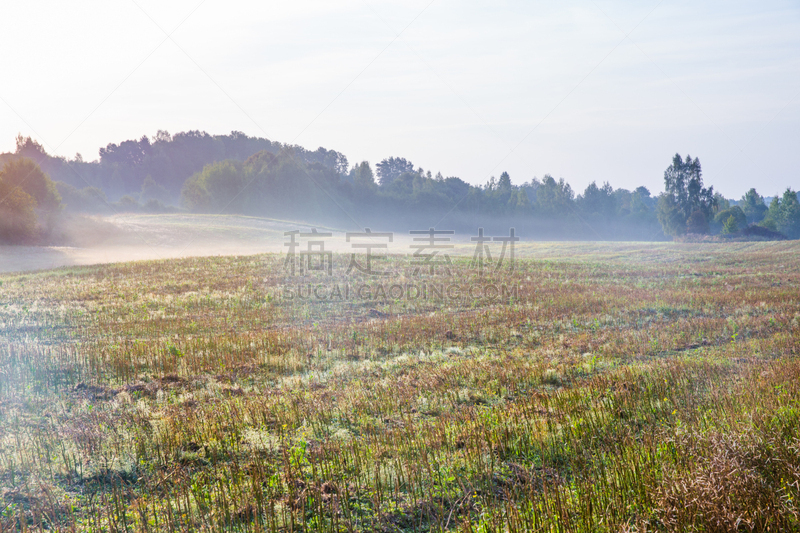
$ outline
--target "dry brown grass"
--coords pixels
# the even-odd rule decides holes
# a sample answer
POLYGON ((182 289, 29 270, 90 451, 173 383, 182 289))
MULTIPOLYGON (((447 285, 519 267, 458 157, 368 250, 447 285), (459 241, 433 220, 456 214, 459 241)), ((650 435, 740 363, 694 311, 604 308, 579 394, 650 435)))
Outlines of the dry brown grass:
MULTIPOLYGON (((456 276, 461 281, 519 286, 514 299, 394 300, 325 302, 280 298, 286 279, 276 256, 203 258, 115 265, 0 277, 0 521, 6 529, 108 531, 333 530, 612 531, 780 531, 799 527, 798 496, 800 285, 796 243, 723 246, 594 246, 580 257, 566 257, 574 245, 550 247, 550 260, 521 260, 515 270, 481 281, 467 264, 456 261, 456 276)), ((312 283, 345 283, 339 273, 332 278, 311 278, 312 283)))

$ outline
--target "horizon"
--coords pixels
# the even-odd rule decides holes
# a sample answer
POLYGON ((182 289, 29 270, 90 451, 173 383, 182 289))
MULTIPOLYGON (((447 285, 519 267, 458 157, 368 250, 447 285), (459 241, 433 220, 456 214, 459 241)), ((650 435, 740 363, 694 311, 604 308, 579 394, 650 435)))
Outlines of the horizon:
MULTIPOLYGON (((728 201, 739 202, 750 189, 752 188, 756 189, 760 196, 766 200, 770 200, 781 196, 784 191, 780 191, 774 194, 763 194, 754 187, 750 187, 740 195, 735 195, 728 197, 723 195, 728 201)), ((529 180, 522 182, 515 180, 513 176, 510 176, 511 178, 512 185, 516 187, 522 187, 530 184, 537 180, 540 182, 548 176, 552 177, 558 180, 562 178, 561 176, 554 176, 550 173, 546 173, 541 176, 534 176, 529 180)), ((99 164, 101 159, 98 154, 97 158, 89 160, 81 154, 79 153, 71 159, 67 157, 67 161, 74 162, 77 155, 81 155, 83 163, 99 164)), ((652 196, 657 196, 665 192, 663 184, 659 190, 652 187, 646 187, 652 196)), ((630 188, 620 187, 616 187, 613 183, 608 182, 615 190, 626 190, 630 192, 636 189, 638 185, 630 188)), ((213 137, 218 136, 229 135, 237 132, 233 131, 228 133, 212 133, 199 130, 200 131, 208 134, 213 137)), ((580 196, 585 192, 584 189, 574 189, 574 193, 576 197, 580 196)), ((490 184, 487 182, 485 183, 469 184, 480 188, 484 188, 490 184)), ((156 143, 156 136, 149 136, 145 135, 152 143, 156 143)), ((14 155, 14 151, 9 151, 7 152, 0 152, 0 155, 14 155)), ((714 189, 714 184, 710 184, 704 178, 704 184, 714 189)), ((350 162, 350 168, 352 168, 359 163, 350 162)), ((492 180, 496 180, 497 176, 493 175, 488 179, 492 180)), ((377 165, 369 161, 370 167, 374 167, 377 165)), ((568 179, 564 179, 568 184, 572 185, 568 179)), ((136 141, 137 137, 132 139, 125 139, 136 141)), ((601 185, 607 182, 602 182, 601 182, 597 185, 601 185)), ((594 179, 591 183, 598 183, 594 179)), ((276 141, 273 139, 267 139, 273 142, 276 141)), ((47 153, 50 157, 55 155, 47 153)), ((791 185, 786 188, 791 190, 791 185)), ((168 133, 172 136, 172 132, 165 132, 168 133)), ((507 172, 505 171, 501 171, 500 174, 507 172)), ((178 133, 187 133, 185 132, 175 132, 178 133)), ((462 179, 460 176, 454 176, 462 179)), ((38 142, 35 138, 33 141, 38 142)), ((310 147, 302 147, 308 149, 310 147)), ((683 154, 675 154, 679 156, 683 154)), ((451 176, 443 176, 447 178, 451 176)), ((688 157, 691 154, 687 154, 688 157)), ((717 189, 715 192, 719 192, 717 189)))
POLYGON ((410 2, 380 6, 344 1, 263 8, 242 2, 233 8, 206 2, 161 6, 144 1, 114 7, 97 3, 68 8, 55 3, 10 6, 8 20, 37 20, 4 28, 0 41, 21 51, 0 59, 7 75, 0 85, 0 152, 13 151, 16 133, 39 140, 50 155, 95 160, 100 147, 164 130, 173 133, 195 129, 222 135, 234 130, 314 150, 318 145, 344 153, 352 165, 366 159, 373 166, 385 157, 405 157, 417 166, 480 185, 507 170, 516 186, 547 174, 567 180, 578 194, 593 181, 631 190, 642 184, 654 192, 663 190, 663 173, 675 153, 700 157, 705 182, 727 198, 739 199, 754 183, 762 196, 775 196, 796 183, 800 156, 794 149, 800 134, 800 7, 786 1, 752 6, 740 2, 717 10, 706 4, 579 3, 563 9, 511 2, 498 6, 475 2, 456 11, 452 2, 410 2))

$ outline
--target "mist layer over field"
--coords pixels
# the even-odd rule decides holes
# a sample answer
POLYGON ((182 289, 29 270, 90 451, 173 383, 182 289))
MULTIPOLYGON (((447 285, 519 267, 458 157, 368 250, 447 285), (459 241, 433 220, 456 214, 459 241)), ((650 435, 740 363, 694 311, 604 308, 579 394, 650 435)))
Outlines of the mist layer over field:
POLYGON ((68 246, 0 246, 0 272, 9 272, 141 260, 153 260, 195 256, 240 255, 281 251, 284 230, 308 228, 300 224, 243 216, 185 215, 129 215, 73 217, 65 227, 64 236, 68 246))
MULTIPOLYGON (((283 233, 296 230, 331 234, 320 238, 324 241, 324 249, 340 253, 364 253, 363 249, 353 248, 354 240, 347 242, 347 233, 353 229, 309 224, 304 222, 233 215, 166 214, 162 215, 125 214, 109 216, 76 216, 69 219, 61 236, 68 246, 0 246, 0 272, 16 272, 73 266, 194 257, 250 255, 264 253, 286 253, 289 238, 283 233)), ((540 241, 536 229, 517 228, 514 233, 520 239, 513 249, 517 258, 565 258, 582 259, 604 257, 635 262, 647 254, 648 261, 653 259, 653 254, 663 255, 663 261, 677 261, 685 251, 697 249, 738 251, 751 249, 752 243, 736 243, 691 245, 665 242, 661 243, 576 241, 540 241)), ((383 243, 387 246, 376 253, 413 254, 421 236, 408 234, 413 230, 427 230, 425 223, 418 226, 390 232, 392 237, 377 237, 370 240, 375 244, 383 243)), ((478 227, 471 235, 462 231, 436 237, 450 239, 443 243, 454 247, 441 252, 454 256, 474 257, 478 227)), ((511 229, 496 225, 494 234, 486 232, 487 236, 508 236, 511 229)))
MULTIPOLYGON (((189 257, 251 255, 261 253, 286 253, 289 239, 284 233, 296 230, 307 232, 315 230, 324 235, 318 238, 324 241, 324 249, 341 253, 354 252, 363 253, 363 249, 353 247, 355 240, 347 242, 347 233, 355 230, 350 228, 332 227, 302 222, 235 215, 164 214, 160 215, 125 214, 109 216, 75 216, 68 219, 60 236, 69 246, 0 246, 0 272, 14 272, 62 267, 146 260, 172 259, 189 257)), ((372 243, 387 245, 380 253, 399 254, 414 253, 415 239, 425 238, 408 232, 429 230, 428 226, 423 223, 397 231, 383 231, 390 234, 369 239, 372 243)), ((547 249, 558 255, 566 252, 582 254, 594 249, 598 244, 575 242, 558 246, 530 247, 537 234, 515 233, 521 239, 516 244, 514 253, 529 253, 535 249, 547 249)), ((477 226, 473 235, 462 232, 445 233, 436 237, 448 240, 436 244, 454 245, 446 253, 454 255, 473 255, 476 244, 471 239, 479 234, 477 226)), ((509 236, 511 228, 495 224, 495 236, 509 236)), ((301 242, 301 246, 306 250, 306 242, 301 242)))

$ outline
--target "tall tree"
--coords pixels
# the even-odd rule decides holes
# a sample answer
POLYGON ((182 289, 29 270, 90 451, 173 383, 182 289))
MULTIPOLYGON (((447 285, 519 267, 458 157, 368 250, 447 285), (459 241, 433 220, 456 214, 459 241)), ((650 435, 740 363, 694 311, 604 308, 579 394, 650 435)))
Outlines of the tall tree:
POLYGON ((751 188, 741 199, 741 207, 750 223, 757 223, 763 219, 768 209, 762 196, 758 194, 755 188, 751 188))
POLYGON ((390 184, 401 175, 405 173, 414 173, 414 165, 409 161, 404 158, 395 157, 391 157, 382 161, 376 165, 380 186, 385 186, 390 184))
POLYGON ((61 202, 56 186, 34 161, 28 158, 21 158, 6 163, 0 173, 0 177, 7 186, 12 188, 17 187, 32 197, 36 204, 37 209, 49 213, 57 210, 61 202))
POLYGON ((655 206, 655 202, 651 195, 650 191, 645 186, 638 186, 633 192, 631 196, 631 204, 630 211, 632 215, 637 215, 650 212, 655 206))
POLYGON ((596 217, 611 218, 615 215, 617 207, 613 189, 607 181, 600 188, 593 180, 587 187, 582 195, 578 197, 577 201, 578 205, 585 215, 596 217))
POLYGON ((540 185, 536 190, 536 207, 539 212, 546 215, 557 215, 562 216, 573 212, 574 208, 574 193, 570 185, 562 178, 557 181, 550 175, 545 175, 540 185))
POLYGON ((509 173, 505 171, 501 174, 496 186, 500 190, 511 190, 512 186, 509 173))
POLYGON ((698 157, 693 160, 688 154, 684 162, 679 154, 675 154, 672 163, 664 172, 665 191, 660 198, 658 206, 658 218, 661 223, 665 234, 673 236, 681 235, 687 232, 707 232, 708 222, 712 216, 715 203, 713 187, 703 188, 701 164, 698 157))
POLYGON ((15 153, 19 156, 29 158, 33 160, 38 164, 49 157, 44 148, 41 144, 30 137, 23 137, 20 133, 16 138, 16 148, 15 153))
POLYGON ((32 238, 35 232, 37 219, 36 213, 38 210, 43 225, 48 231, 52 229, 61 202, 61 198, 54 184, 50 179, 32 159, 21 158, 6 163, 0 173, 0 239, 9 242, 23 242, 32 238))
POLYGON ((355 165, 353 175, 353 182, 357 188, 363 191, 369 190, 370 191, 375 189, 376 185, 373 172, 368 162, 364 161, 359 164, 355 165))
POLYGON ((777 230, 790 238, 795 239, 800 238, 800 200, 798 200, 798 194, 790 188, 787 188, 782 197, 776 197, 771 203, 767 215, 762 224, 777 230))
POLYGON ((729 217, 733 216, 737 225, 740 229, 747 226, 747 218, 745 213, 740 206, 734 206, 720 211, 715 215, 714 220, 718 225, 724 225, 729 217))
POLYGON ((35 234, 36 222, 36 215, 34 210, 36 203, 34 199, 19 187, 13 187, 8 184, 0 177, 0 243, 9 244, 17 244, 32 240, 35 234))

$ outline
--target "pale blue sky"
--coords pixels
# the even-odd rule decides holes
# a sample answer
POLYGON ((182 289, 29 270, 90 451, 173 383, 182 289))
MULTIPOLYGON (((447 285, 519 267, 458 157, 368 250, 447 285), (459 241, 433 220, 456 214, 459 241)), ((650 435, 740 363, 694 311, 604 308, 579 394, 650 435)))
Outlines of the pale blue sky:
POLYGON ((800 185, 800 5, 796 1, 658 2, 577 1, 573 2, 416 0, 401 2, 342 0, 278 2, 107 0, 71 3, 34 1, 2 5, 0 14, 0 151, 12 150, 16 134, 32 135, 56 154, 96 159, 99 146, 166 129, 173 133, 193 128, 222 134, 235 130, 314 148, 322 146, 344 152, 352 163, 400 155, 427 169, 479 184, 507 169, 516 184, 547 173, 567 179, 579 193, 592 179, 628 189, 642 184, 660 192, 663 172, 675 152, 701 157, 706 183, 736 199, 751 185, 767 196, 800 185))

